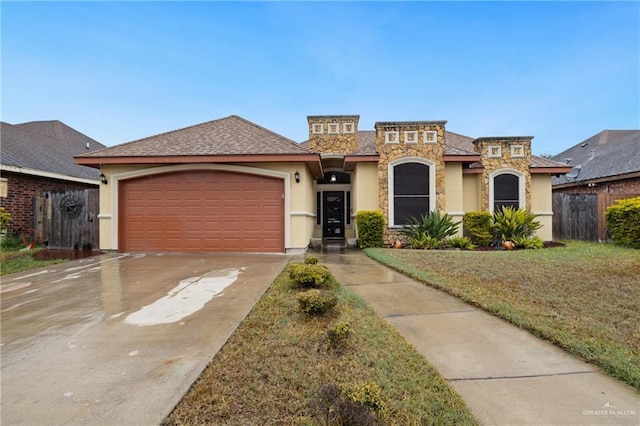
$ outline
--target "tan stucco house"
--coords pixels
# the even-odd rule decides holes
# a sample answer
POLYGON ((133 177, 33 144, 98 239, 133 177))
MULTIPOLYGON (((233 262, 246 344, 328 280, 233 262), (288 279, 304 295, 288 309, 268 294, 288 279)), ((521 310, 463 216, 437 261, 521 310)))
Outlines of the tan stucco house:
POLYGON ((100 198, 100 248, 104 250, 161 252, 165 251, 302 252, 314 241, 333 239, 353 241, 357 238, 354 217, 360 210, 380 210, 387 220, 387 242, 394 240, 394 231, 410 217, 436 209, 446 212, 458 220, 468 211, 492 211, 503 204, 525 208, 538 215, 543 227, 537 234, 544 240, 551 240, 552 208, 551 177, 570 172, 571 166, 531 155, 531 137, 484 137, 475 139, 447 131, 445 121, 377 122, 374 130, 358 130, 359 115, 308 116, 309 139, 300 144, 237 116, 231 116, 89 153, 76 157, 76 163, 99 168, 104 177, 100 198))

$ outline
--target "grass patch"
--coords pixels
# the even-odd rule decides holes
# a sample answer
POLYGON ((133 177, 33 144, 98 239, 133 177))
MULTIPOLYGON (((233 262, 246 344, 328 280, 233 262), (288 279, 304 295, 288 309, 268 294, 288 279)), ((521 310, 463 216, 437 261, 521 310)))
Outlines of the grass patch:
POLYGON ((0 254, 0 275, 4 275, 11 274, 42 267, 67 261, 66 259, 37 260, 31 257, 41 249, 32 250, 23 252, 19 251, 3 251, 0 254))
POLYGON ((378 249, 367 249, 366 254, 378 261, 410 276, 473 304, 541 337, 593 364, 634 387, 640 390, 640 251, 607 244, 569 242, 566 247, 537 250, 478 252, 431 251, 378 249))
POLYGON ((381 318, 359 297, 330 278, 329 289, 337 295, 339 303, 329 314, 315 318, 298 311, 296 296, 301 290, 294 287, 285 271, 274 282, 163 424, 168 425, 195 424, 327 424, 319 402, 335 389, 362 386, 358 389, 379 388, 384 407, 383 422, 387 424, 477 424, 461 399, 435 370, 394 328, 381 318), (341 335, 338 343, 332 334, 341 335))

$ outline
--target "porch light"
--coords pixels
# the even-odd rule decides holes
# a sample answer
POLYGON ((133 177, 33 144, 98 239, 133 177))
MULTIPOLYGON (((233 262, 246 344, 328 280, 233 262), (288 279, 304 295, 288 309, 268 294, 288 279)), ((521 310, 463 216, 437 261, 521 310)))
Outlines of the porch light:
POLYGON ((108 181, 106 177, 102 172, 99 176, 100 182, 105 185, 109 184, 108 183, 108 181))
POLYGON ((297 170, 294 175, 294 176, 296 183, 299 183, 300 181, 300 174, 297 170))
POLYGON ((334 174, 332 174, 330 178, 330 183, 335 183, 337 180, 336 175, 334 174))

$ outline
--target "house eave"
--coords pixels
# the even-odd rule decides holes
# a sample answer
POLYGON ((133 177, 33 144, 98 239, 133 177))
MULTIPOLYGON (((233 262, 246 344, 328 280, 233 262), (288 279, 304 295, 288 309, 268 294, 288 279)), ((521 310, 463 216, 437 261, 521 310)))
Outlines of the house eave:
POLYGON ((72 182, 82 183, 94 185, 98 186, 100 182, 96 179, 84 178, 67 175, 59 173, 40 170, 23 167, 12 166, 8 165, 0 165, 0 171, 11 172, 15 173, 47 178, 54 179, 62 180, 72 182))
POLYGON ((471 163, 476 162, 481 160, 481 156, 477 155, 444 155, 444 161, 447 162, 458 162, 471 163))
POLYGON ((598 178, 582 180, 578 180, 573 182, 569 182, 561 184, 556 184, 551 187, 554 189, 561 189, 575 187, 584 185, 605 183, 640 177, 640 171, 634 172, 620 175, 610 176, 598 178))
POLYGON ((305 163, 314 177, 322 177, 323 171, 320 156, 317 154, 250 154, 246 155, 202 155, 180 156, 120 156, 98 157, 75 157, 74 159, 77 164, 98 168, 103 165, 126 164, 191 164, 214 163, 262 163, 285 162, 301 162, 305 163))
POLYGON ((372 162, 378 163, 380 156, 378 155, 354 155, 352 156, 345 156, 344 160, 343 167, 345 171, 353 171, 357 163, 372 162))
POLYGON ((574 169, 571 167, 530 167, 530 174, 545 174, 560 175, 569 173, 574 169))

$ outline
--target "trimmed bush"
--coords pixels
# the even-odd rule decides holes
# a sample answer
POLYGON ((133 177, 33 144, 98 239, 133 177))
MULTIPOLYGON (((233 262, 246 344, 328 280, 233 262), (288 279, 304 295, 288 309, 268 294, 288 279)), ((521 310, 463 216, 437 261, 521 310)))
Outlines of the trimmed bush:
POLYGON ((326 384, 319 389, 317 396, 312 406, 312 410, 317 413, 317 418, 322 420, 322 424, 331 425, 349 425, 370 426, 385 425, 384 418, 376 412, 368 405, 362 404, 353 400, 346 396, 341 388, 334 384, 326 384))
POLYGON ((381 388, 374 382, 361 383, 363 384, 343 386, 341 390, 344 395, 350 400, 373 409, 376 413, 381 414, 385 412, 385 404, 382 398, 381 388))
POLYGON ((384 247, 384 238, 385 222, 384 217, 380 211, 360 211, 356 213, 356 223, 358 235, 358 244, 360 248, 380 247, 384 247))
POLYGON ((306 257, 304 261, 305 264, 317 264, 319 263, 319 259, 316 257, 306 257))
POLYGON ((310 289, 297 295, 298 306, 300 311, 313 316, 319 316, 323 315, 335 307, 338 301, 337 296, 329 291, 316 289, 310 289))
POLYGON ((628 199, 616 201, 616 204, 608 207, 605 212, 606 222, 612 238, 614 242, 623 246, 633 248, 640 249, 640 197, 637 197, 628 199))
POLYGON ((469 212, 464 214, 463 219, 463 234, 469 238, 473 244, 483 246, 489 246, 493 240, 493 234, 492 232, 493 226, 492 222, 493 218, 489 212, 469 212))
POLYGON ((514 209, 511 207, 505 207, 494 212, 493 219, 493 232, 494 236, 502 241, 512 241, 517 238, 533 237, 536 231, 542 227, 539 221, 535 220, 537 216, 524 209, 514 209))
POLYGON ((351 329, 348 321, 339 321, 332 326, 327 332, 328 344, 329 348, 336 348, 340 346, 347 340, 351 333, 351 329))
POLYGON ((293 281, 296 286, 305 287, 320 287, 327 281, 330 276, 330 271, 326 266, 318 264, 296 263, 289 264, 289 278, 293 281))

